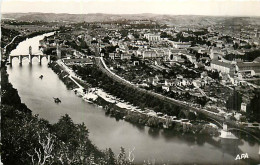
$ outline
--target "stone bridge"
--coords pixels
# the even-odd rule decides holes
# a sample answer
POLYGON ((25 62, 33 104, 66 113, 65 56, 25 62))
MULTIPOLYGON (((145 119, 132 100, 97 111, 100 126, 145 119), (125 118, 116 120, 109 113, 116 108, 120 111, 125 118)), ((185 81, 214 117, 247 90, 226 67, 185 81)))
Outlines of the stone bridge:
POLYGON ((32 59, 35 57, 38 58, 39 63, 41 64, 42 59, 45 57, 48 61, 49 64, 50 60, 50 55, 46 55, 42 53, 44 52, 40 51, 38 53, 34 53, 33 55, 32 51, 32 47, 30 45, 29 50, 29 54, 23 54, 13 55, 9 55, 9 63, 12 64, 12 60, 15 58, 18 58, 19 60, 19 64, 22 64, 22 59, 24 58, 28 58, 29 60, 30 65, 32 63, 32 59))

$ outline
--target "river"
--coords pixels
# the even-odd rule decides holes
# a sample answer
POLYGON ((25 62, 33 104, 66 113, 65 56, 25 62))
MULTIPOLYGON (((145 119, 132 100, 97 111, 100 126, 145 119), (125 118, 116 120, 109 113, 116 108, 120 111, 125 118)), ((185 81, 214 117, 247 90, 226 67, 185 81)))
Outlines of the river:
MULTIPOLYGON (((67 89, 63 83, 53 71, 47 67, 47 59, 43 58, 41 66, 38 62, 37 58, 33 58, 32 65, 29 65, 29 60, 24 57, 22 65, 19 65, 18 59, 14 57, 12 66, 8 66, 7 70, 9 74, 9 80, 18 91, 22 101, 36 114, 52 123, 57 122, 60 117, 65 114, 69 114, 72 119, 75 123, 85 123, 90 132, 89 137, 94 144, 100 149, 104 149, 110 147, 115 153, 119 152, 121 146, 128 150, 134 148, 135 162, 139 163, 145 160, 155 161, 159 164, 163 162, 171 164, 185 163, 210 164, 237 164, 239 163, 246 164, 247 161, 235 160, 237 154, 248 153, 250 159, 259 160, 258 150, 259 152, 258 143, 242 140, 232 145, 221 145, 219 137, 208 137, 189 135, 174 134, 173 132, 154 129, 144 126, 138 126, 121 120, 117 121, 113 118, 106 116, 104 110, 92 104, 85 102, 80 98, 75 95, 73 91, 67 89), (52 97, 60 97, 62 104, 55 104, 52 97), (41 74, 44 75, 43 79, 38 78, 41 74)), ((50 33, 39 36, 34 37, 20 43, 15 50, 12 51, 11 54, 24 54, 29 52, 29 46, 32 46, 33 53, 39 47, 39 40, 50 33)))

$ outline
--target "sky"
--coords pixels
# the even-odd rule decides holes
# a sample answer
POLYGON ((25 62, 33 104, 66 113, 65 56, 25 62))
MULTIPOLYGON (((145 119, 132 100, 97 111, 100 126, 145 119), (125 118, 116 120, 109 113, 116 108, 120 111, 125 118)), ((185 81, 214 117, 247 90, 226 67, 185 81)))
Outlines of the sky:
POLYGON ((1 13, 12 13, 19 12, 23 13, 32 12, 55 13, 63 13, 80 14, 97 13, 120 14, 133 14, 148 13, 161 14, 184 15, 203 15, 226 16, 260 16, 260 0, 1 0, 1 13))

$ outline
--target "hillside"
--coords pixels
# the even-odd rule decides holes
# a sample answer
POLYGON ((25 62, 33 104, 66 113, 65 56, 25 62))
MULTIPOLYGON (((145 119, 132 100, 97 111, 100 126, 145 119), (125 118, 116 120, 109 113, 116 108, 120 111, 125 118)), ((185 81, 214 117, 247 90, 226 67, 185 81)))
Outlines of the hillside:
POLYGON ((54 22, 58 21, 63 22, 98 22, 126 20, 139 20, 148 19, 162 23, 165 23, 171 25, 195 25, 193 26, 201 25, 205 26, 217 24, 231 25, 260 25, 260 17, 232 17, 228 16, 228 17, 207 16, 185 15, 163 15, 146 13, 144 14, 104 14, 100 13, 86 14, 72 14, 62 13, 58 14, 52 13, 6 13, 2 15, 2 19, 12 19, 20 21, 37 21, 54 22))

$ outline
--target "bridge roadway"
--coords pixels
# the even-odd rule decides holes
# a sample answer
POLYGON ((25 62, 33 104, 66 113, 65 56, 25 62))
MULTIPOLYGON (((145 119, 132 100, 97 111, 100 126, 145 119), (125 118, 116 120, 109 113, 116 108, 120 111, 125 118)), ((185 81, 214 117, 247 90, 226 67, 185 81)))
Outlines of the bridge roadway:
POLYGON ((16 57, 19 59, 19 63, 22 64, 22 59, 24 58, 28 58, 29 60, 30 65, 32 63, 32 59, 35 57, 37 57, 39 61, 39 63, 41 63, 42 58, 46 57, 48 61, 49 64, 50 60, 50 55, 43 54, 43 52, 40 48, 39 50, 36 54, 36 52, 32 53, 32 48, 33 47, 29 46, 29 50, 28 54, 15 54, 9 55, 9 62, 12 66, 12 62, 13 58, 17 58, 16 57))
POLYGON ((32 59, 35 57, 38 58, 40 64, 42 59, 42 58, 46 57, 49 63, 50 61, 50 55, 40 54, 43 52, 39 52, 39 54, 27 54, 13 55, 9 55, 9 63, 12 64, 12 62, 13 58, 17 58, 19 59, 19 63, 22 64, 22 62, 23 58, 27 58, 29 59, 29 63, 32 63, 32 59))
MULTIPOLYGON (((210 111, 207 110, 203 108, 198 108, 193 104, 189 104, 185 102, 173 99, 154 92, 150 91, 140 88, 128 81, 117 75, 110 70, 106 65, 102 57, 95 57, 94 60, 94 62, 102 72, 106 74, 111 78, 117 81, 134 89, 138 91, 144 92, 154 96, 169 103, 179 106, 185 109, 192 110, 203 114, 207 116, 208 118, 218 122, 219 125, 224 122, 229 126, 230 130, 238 130, 242 132, 245 132, 255 137, 259 135, 260 134, 251 129, 248 129, 247 127, 240 125, 234 121, 228 120, 227 120, 222 116, 217 113, 210 111)), ((260 142, 258 138, 258 142, 260 142)))

